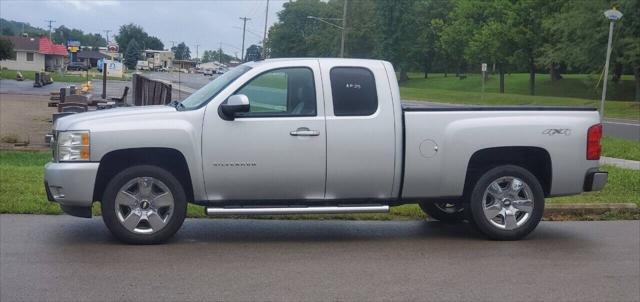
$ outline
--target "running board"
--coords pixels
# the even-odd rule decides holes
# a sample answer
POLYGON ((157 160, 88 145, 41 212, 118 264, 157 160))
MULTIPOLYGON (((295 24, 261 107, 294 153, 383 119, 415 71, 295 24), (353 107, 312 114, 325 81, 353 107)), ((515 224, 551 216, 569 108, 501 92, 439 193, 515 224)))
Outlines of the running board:
POLYGON ((321 206, 299 207, 238 207, 234 208, 214 207, 207 207, 205 213, 210 216, 233 215, 274 215, 297 214, 333 214, 356 213, 385 213, 389 212, 389 205, 376 205, 374 206, 321 206))

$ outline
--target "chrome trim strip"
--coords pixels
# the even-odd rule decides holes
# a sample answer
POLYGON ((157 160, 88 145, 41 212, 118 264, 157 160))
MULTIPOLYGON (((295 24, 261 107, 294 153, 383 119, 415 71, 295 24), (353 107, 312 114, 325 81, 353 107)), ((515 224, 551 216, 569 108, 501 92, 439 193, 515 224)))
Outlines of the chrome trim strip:
POLYGON ((232 208, 207 207, 205 213, 210 216, 229 215, 273 215, 296 214, 329 214, 352 213, 385 213, 389 212, 389 205, 380 205, 378 206, 332 206, 296 207, 254 207, 232 208))

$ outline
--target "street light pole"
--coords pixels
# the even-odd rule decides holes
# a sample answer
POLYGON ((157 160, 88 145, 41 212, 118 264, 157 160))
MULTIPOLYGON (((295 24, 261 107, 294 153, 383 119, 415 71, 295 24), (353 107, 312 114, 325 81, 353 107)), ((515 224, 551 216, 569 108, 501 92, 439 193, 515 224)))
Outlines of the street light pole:
POLYGON ((619 20, 623 15, 623 14, 615 8, 608 10, 604 12, 605 17, 610 20, 609 28, 608 43, 607 47, 604 74, 603 87, 601 99, 600 110, 600 117, 602 121, 604 117, 604 105, 606 96, 607 88, 608 72, 610 60, 610 57, 612 49, 612 42, 613 30, 615 21, 619 20))
POLYGON ((344 0, 343 12, 342 23, 341 45, 340 56, 342 59, 344 56, 345 36, 346 34, 346 22, 347 10, 347 6, 348 0, 344 0))

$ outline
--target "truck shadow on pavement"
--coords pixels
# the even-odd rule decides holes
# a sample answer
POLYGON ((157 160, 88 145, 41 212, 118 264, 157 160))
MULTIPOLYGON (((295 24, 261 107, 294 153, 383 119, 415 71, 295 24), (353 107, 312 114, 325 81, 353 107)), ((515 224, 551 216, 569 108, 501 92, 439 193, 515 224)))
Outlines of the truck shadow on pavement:
MULTIPOLYGON (((179 245, 199 243, 244 243, 253 244, 286 242, 309 243, 336 242, 408 241, 455 242, 491 242, 468 223, 448 224, 435 221, 351 221, 331 220, 327 221, 287 220, 233 219, 208 219, 187 219, 180 230, 165 244, 172 245, 179 245)), ((72 220, 67 223, 61 223, 58 227, 49 229, 50 233, 47 238, 60 244, 121 244, 110 233, 99 217, 91 220, 72 220)), ((542 225, 523 241, 555 240, 576 240, 572 234, 565 233, 557 229, 551 230, 542 225)))

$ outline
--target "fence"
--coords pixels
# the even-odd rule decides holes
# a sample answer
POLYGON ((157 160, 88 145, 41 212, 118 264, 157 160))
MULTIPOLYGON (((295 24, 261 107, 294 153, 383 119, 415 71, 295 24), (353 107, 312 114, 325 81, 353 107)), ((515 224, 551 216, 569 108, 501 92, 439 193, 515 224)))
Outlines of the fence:
POLYGON ((135 106, 158 105, 168 104, 171 100, 172 88, 171 84, 161 81, 150 79, 139 74, 134 74, 132 80, 132 98, 135 106))

